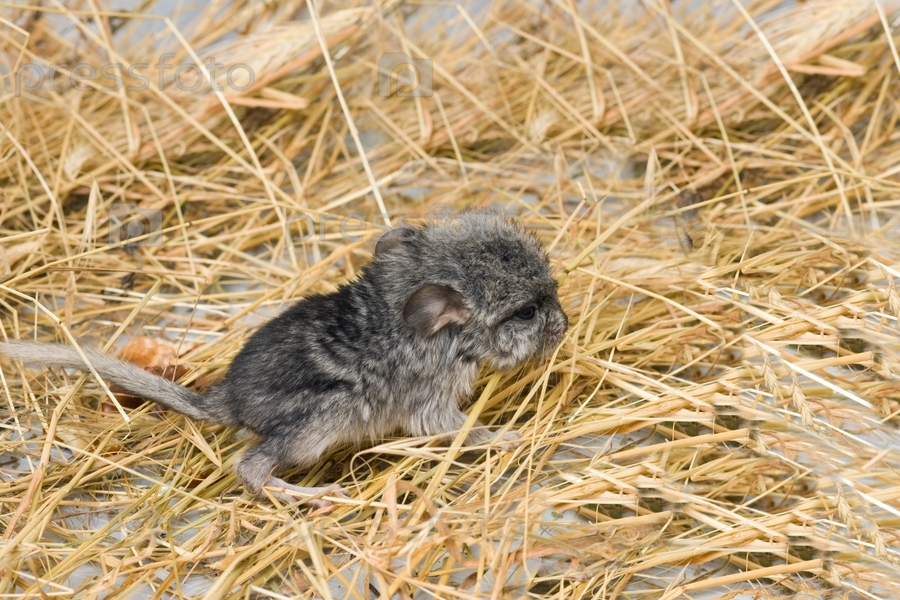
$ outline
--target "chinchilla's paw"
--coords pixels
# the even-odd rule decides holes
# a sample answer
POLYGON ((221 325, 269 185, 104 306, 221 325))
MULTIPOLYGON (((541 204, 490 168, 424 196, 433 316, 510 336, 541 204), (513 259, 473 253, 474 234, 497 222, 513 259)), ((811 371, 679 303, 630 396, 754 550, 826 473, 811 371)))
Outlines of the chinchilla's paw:
POLYGON ((515 430, 511 430, 498 437, 495 442, 502 451, 512 451, 522 445, 523 441, 522 435, 515 430))

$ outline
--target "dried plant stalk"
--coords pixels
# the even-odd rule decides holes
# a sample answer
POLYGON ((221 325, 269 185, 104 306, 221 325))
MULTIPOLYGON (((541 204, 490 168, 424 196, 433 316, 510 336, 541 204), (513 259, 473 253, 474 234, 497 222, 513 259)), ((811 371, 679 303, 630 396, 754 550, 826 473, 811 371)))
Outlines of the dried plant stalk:
POLYGON ((856 3, 837 0, 670 3, 506 2, 486 5, 346 4, 235 0, 168 15, 149 3, 123 13, 104 1, 8 5, 2 21, 5 86, 0 111, 0 322, 3 337, 87 343, 128 351, 137 362, 201 388, 219 378, 251 329, 301 295, 332 290, 363 267, 385 222, 379 201, 392 217, 433 218, 444 209, 492 206, 518 217, 549 246, 572 328, 551 361, 510 374, 485 373, 472 407, 487 423, 518 428, 526 443, 514 452, 469 453, 422 439, 391 439, 373 448, 343 448, 312 472, 287 474, 300 486, 339 481, 352 496, 326 512, 245 496, 229 469, 245 443, 240 432, 199 424, 120 395, 122 413, 92 377, 2 362, 0 414, 0 592, 8 597, 405 598, 611 598, 803 597, 880 598, 900 596, 900 445, 900 322, 900 151, 895 2, 856 3), (137 211, 154 231, 126 222, 137 211))

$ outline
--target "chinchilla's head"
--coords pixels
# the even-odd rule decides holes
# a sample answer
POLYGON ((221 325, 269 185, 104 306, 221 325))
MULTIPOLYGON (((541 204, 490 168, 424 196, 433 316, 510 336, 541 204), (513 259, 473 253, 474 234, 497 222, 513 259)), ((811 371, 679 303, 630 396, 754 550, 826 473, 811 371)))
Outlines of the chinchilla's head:
POLYGON ((567 318, 560 305, 556 282, 551 275, 547 255, 535 237, 524 232, 521 223, 487 212, 465 212, 419 228, 404 226, 387 232, 379 241, 368 274, 383 292, 388 302, 396 307, 396 325, 413 333, 413 338, 424 344, 441 336, 458 336, 457 349, 467 358, 505 371, 549 353, 559 345, 567 328, 567 318))

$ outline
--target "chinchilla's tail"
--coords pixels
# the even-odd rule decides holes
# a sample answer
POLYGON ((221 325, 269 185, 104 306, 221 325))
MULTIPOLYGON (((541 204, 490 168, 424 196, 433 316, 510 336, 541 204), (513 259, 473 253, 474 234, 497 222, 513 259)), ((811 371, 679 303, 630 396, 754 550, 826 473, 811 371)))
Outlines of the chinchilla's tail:
MULTIPOLYGON (((196 393, 165 378, 148 372, 137 366, 95 350, 84 348, 82 352, 99 375, 105 379, 115 383, 134 395, 152 400, 166 407, 195 419, 215 422, 224 424, 229 420, 226 416, 217 414, 225 408, 221 403, 215 403, 212 398, 196 393)), ((65 345, 22 341, 0 342, 0 354, 28 363, 75 369, 86 369, 85 361, 74 348, 65 345)))

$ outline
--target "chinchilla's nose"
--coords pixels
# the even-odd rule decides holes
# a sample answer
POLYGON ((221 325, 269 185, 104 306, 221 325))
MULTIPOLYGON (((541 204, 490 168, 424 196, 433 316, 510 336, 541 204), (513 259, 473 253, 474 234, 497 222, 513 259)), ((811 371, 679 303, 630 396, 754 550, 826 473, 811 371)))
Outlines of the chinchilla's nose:
POLYGON ((560 308, 558 316, 560 322, 561 330, 561 335, 563 334, 568 330, 569 324, 567 315, 560 308))
POLYGON ((545 337, 545 344, 550 347, 554 347, 559 344, 568 328, 568 319, 564 312, 560 308, 553 311, 552 315, 548 319, 545 325, 544 333, 545 337))

